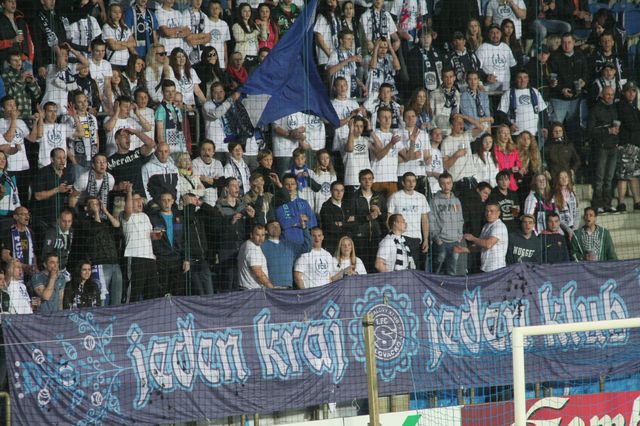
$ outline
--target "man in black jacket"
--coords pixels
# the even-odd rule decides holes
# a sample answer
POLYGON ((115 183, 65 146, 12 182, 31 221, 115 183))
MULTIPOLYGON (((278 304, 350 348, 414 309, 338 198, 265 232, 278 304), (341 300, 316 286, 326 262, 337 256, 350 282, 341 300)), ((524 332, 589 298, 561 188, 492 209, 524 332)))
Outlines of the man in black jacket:
POLYGON ((199 217, 196 213, 196 207, 201 204, 200 198, 192 194, 185 194, 183 197, 183 206, 184 248, 184 265, 188 272, 188 276, 191 287, 187 289, 187 295, 208 295, 213 294, 213 289, 211 277, 210 265, 207 259, 207 252, 208 246, 206 237, 204 227, 199 217))
POLYGON ((355 222, 355 217, 348 211, 347 206, 343 199, 345 190, 344 184, 340 181, 336 181, 331 184, 331 198, 323 203, 320 213, 322 230, 325 236, 323 246, 329 253, 333 254, 335 250, 340 238, 344 236, 351 236, 351 231, 355 222))
POLYGON ((588 132, 591 136, 595 165, 593 185, 594 192, 592 202, 592 206, 597 209, 597 213, 616 212, 615 208, 611 206, 612 194, 612 185, 618 154, 617 147, 619 142, 618 135, 620 130, 617 109, 614 103, 614 89, 610 87, 605 87, 602 92, 598 103, 591 109, 588 124, 588 132))
POLYGON ((623 95, 617 106, 618 117, 620 122, 618 161, 616 176, 618 180, 617 186, 618 202, 618 211, 625 211, 626 207, 624 203, 624 198, 627 192, 627 182, 631 181, 631 190, 634 200, 634 210, 640 210, 640 111, 637 106, 637 94, 638 90, 636 84, 632 82, 628 82, 623 87, 623 95))

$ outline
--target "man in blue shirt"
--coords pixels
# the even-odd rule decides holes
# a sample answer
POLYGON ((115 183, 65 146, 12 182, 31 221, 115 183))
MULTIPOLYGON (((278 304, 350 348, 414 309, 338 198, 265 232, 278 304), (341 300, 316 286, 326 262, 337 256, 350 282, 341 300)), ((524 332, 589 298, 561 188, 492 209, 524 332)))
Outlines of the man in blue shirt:
POLYGON ((282 181, 285 191, 287 192, 288 200, 278 207, 276 211, 276 217, 282 228, 283 234, 283 240, 292 242, 300 245, 304 243, 304 229, 307 228, 311 229, 318 226, 317 220, 314 211, 306 200, 298 197, 297 190, 297 179, 291 174, 285 174, 282 181))
POLYGON ((47 314, 59 311, 63 309, 62 303, 63 299, 65 284, 65 280, 64 276, 59 270, 59 262, 58 255, 54 253, 50 253, 45 256, 44 270, 34 275, 31 280, 31 286, 36 295, 41 298, 41 304, 38 312, 47 314))
POLYGON ((269 278, 275 287, 284 287, 293 288, 293 267, 296 260, 300 254, 307 252, 311 249, 311 239, 308 227, 303 227, 303 234, 304 240, 303 244, 296 244, 289 241, 280 240, 282 229, 278 221, 273 220, 268 222, 266 226, 268 237, 261 246, 261 248, 266 259, 269 272, 269 278))

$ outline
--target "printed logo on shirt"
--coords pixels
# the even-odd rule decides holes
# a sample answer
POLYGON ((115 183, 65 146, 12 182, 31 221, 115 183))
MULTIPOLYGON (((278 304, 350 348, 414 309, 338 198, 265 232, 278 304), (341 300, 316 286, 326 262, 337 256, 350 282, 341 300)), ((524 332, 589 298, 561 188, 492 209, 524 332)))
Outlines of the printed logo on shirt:
POLYGON ((321 258, 319 258, 315 260, 315 269, 317 273, 323 276, 329 275, 328 274, 329 267, 328 262, 321 258))
POLYGON ((493 54, 491 60, 492 64, 497 68, 499 69, 503 69, 507 66, 506 65, 507 62, 505 57, 499 54, 493 54))
POLYGON ((297 116, 293 115, 291 115, 287 117, 287 125, 290 129, 294 129, 298 127, 298 120, 297 116))
POLYGON ((520 96, 519 95, 518 100, 519 104, 523 105, 527 105, 531 104, 531 98, 529 94, 524 94, 520 96))
POLYGON ((210 32, 211 38, 213 41, 217 41, 221 40, 221 33, 218 29, 214 29, 210 32))

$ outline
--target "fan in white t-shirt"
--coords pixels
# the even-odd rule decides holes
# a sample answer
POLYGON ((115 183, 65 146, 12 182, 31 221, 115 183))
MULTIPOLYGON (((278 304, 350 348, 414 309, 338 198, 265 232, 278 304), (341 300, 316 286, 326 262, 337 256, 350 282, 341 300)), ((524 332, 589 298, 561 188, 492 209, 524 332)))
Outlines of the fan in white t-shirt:
POLYGON ((44 104, 44 111, 40 111, 41 118, 36 125, 42 125, 41 138, 37 140, 39 145, 38 164, 38 168, 42 168, 51 164, 51 151, 56 148, 60 148, 67 152, 67 139, 76 139, 81 138, 84 132, 73 107, 69 107, 68 112, 76 123, 75 128, 69 123, 56 123, 58 112, 58 105, 53 102, 48 102, 44 104))
POLYGON ((302 289, 324 286, 342 277, 342 273, 337 273, 337 262, 329 252, 322 248, 322 243, 324 239, 324 235, 321 228, 318 227, 311 229, 312 247, 311 251, 303 254, 299 257, 294 266, 294 281, 297 288, 302 289))
POLYGON ((33 313, 32 302, 24 282, 22 264, 14 259, 10 261, 4 274, 0 270, 0 288, 7 292, 10 298, 9 309, 8 313, 17 314, 29 314, 33 313))
POLYGON ((267 260, 260 247, 264 243, 266 232, 264 225, 258 224, 253 226, 249 240, 245 241, 240 248, 238 254, 239 286, 244 289, 257 289, 265 287, 270 289, 274 287, 269 278, 267 260))

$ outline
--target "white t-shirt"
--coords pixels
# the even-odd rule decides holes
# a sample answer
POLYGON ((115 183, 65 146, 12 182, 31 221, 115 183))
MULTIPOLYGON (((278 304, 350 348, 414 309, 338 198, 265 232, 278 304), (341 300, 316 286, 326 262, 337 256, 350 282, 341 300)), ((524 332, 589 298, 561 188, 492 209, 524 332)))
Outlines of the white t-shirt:
POLYGON ((402 237, 392 234, 388 234, 380 241, 376 257, 383 259, 383 260, 388 271, 411 269, 411 265, 415 268, 414 260, 410 260, 408 254, 404 251, 401 257, 402 265, 396 265, 396 261, 398 256, 398 247, 394 240, 402 237))
MULTIPOLYGON (((74 189, 79 192, 83 192, 87 191, 88 187, 88 180, 90 172, 85 172, 76 178, 74 185, 74 189)), ((112 191, 115 184, 115 178, 108 172, 104 175, 108 177, 109 188, 107 190, 112 191)), ((96 188, 100 188, 104 181, 104 176, 103 179, 96 179, 96 188)))
MULTIPOLYGON (((128 28, 123 29, 119 26, 115 29, 108 24, 104 24, 102 28, 102 39, 106 42, 111 39, 120 42, 127 42, 130 37, 131 37, 132 33, 128 28)), ((128 49, 113 51, 107 49, 106 59, 113 65, 126 66, 129 58, 129 53, 128 49)))
MULTIPOLYGON (((101 36, 102 32, 101 28, 97 20, 92 15, 65 26, 65 30, 68 41, 74 44, 77 44, 81 46, 90 46, 91 41, 97 37, 101 36)), ((70 52, 69 54, 69 58, 75 58, 74 54, 70 52)))
POLYGON ((123 216, 121 221, 122 225, 122 229, 125 239, 125 246, 124 257, 131 257, 151 259, 155 259, 150 234, 153 228, 148 216, 144 213, 133 213, 126 221, 123 216))
MULTIPOLYGON (((430 164, 427 164, 426 168, 426 172, 432 172, 441 174, 444 170, 444 166, 442 154, 440 150, 432 147, 430 150, 431 154, 431 159, 430 164)), ((432 194, 434 194, 441 190, 439 183, 437 178, 433 176, 428 177, 430 189, 432 194)))
MULTIPOLYGON (((8 156, 8 164, 7 171, 22 171, 30 169, 26 153, 24 140, 31 132, 23 120, 17 118, 15 135, 12 141, 6 141, 4 137, 0 137, 0 145, 9 144, 13 147, 19 146, 19 151, 13 154, 8 156)), ((0 135, 4 135, 7 131, 10 125, 10 120, 3 118, 0 121, 0 135)))
POLYGON ((454 183, 465 177, 469 177, 473 176, 474 170, 473 160, 471 148, 471 143, 473 139, 472 133, 469 131, 457 136, 449 136, 445 138, 441 145, 441 150, 443 157, 451 157, 454 153, 460 149, 465 149, 466 153, 463 157, 459 157, 451 167, 447 171, 452 175, 454 183))
MULTIPOLYGON (((210 164, 207 164, 199 157, 193 160, 192 165, 193 173, 202 176, 210 178, 218 178, 224 175, 224 170, 221 162, 214 158, 210 164)), ((218 198, 218 192, 217 188, 210 187, 205 189, 204 199, 209 205, 214 206, 218 198)))
MULTIPOLYGON (((341 261, 335 258, 334 259, 338 271, 343 270, 349 268, 353 265, 350 259, 344 259, 341 261)), ((356 261, 355 270, 358 275, 363 275, 367 274, 365 266, 360 258, 356 257, 356 261)))
MULTIPOLYGON (((142 129, 138 121, 130 117, 122 119, 118 118, 113 128, 110 132, 106 132, 106 152, 107 156, 110 156, 117 152, 117 146, 115 140, 115 133, 119 130, 123 128, 142 129)), ((108 122, 111 117, 105 117, 104 123, 108 122)), ((130 147, 131 150, 136 148, 130 147)))
MULTIPOLYGON (((353 99, 344 99, 346 100, 333 99, 331 102, 335 110, 337 115, 340 120, 344 119, 350 116, 351 112, 359 108, 358 102, 353 99)), ((349 125, 348 123, 335 129, 333 141, 332 151, 337 152, 344 152, 344 146, 347 140, 349 132, 349 125)))
POLYGON ((304 123, 305 129, 305 133, 306 137, 305 142, 309 144, 312 150, 317 151, 325 148, 326 142, 326 137, 324 124, 320 117, 314 115, 302 113, 305 119, 304 123))
POLYGON ((268 270, 267 261, 260 247, 248 239, 240 248, 238 255, 239 283, 240 287, 247 289, 255 289, 263 287, 255 277, 254 273, 251 271, 251 267, 258 266, 262 269, 266 276, 268 276, 268 270))
POLYGON ((56 148, 60 148, 67 152, 67 139, 71 138, 74 133, 73 127, 65 123, 52 123, 54 124, 45 123, 43 126, 43 136, 38 140, 39 146, 38 163, 38 167, 41 168, 48 166, 51 162, 50 155, 51 151, 56 148))
MULTIPOLYGON (((514 91, 516 104, 515 115, 515 123, 518 128, 514 134, 519 134, 524 131, 528 131, 535 136, 538 131, 538 114, 535 113, 531 98, 531 92, 529 88, 524 89, 517 89, 514 91)), ((499 110, 509 115, 511 97, 511 90, 508 90, 502 95, 500 103, 499 110)), ((534 88, 533 90, 538 102, 538 111, 541 112, 545 110, 547 106, 541 94, 534 88)))
POLYGON ((301 255, 296 262, 293 271, 302 273, 305 288, 310 288, 322 286, 329 284, 331 276, 336 272, 336 262, 332 255, 324 249, 312 249, 311 251, 301 255))
POLYGON ((89 68, 91 77, 95 80, 98 86, 99 92, 103 94, 105 93, 105 83, 106 79, 112 77, 112 67, 110 62, 104 59, 99 62, 101 63, 96 63, 92 60, 89 61, 90 65, 89 68))
MULTIPOLYGON (((165 26, 170 29, 186 26, 182 19, 182 14, 178 11, 174 9, 168 10, 160 7, 156 9, 156 16, 158 23, 158 28, 165 26)), ((168 56, 170 55, 173 49, 177 47, 183 47, 183 38, 168 38, 160 36, 159 41, 165 48, 168 56)))
POLYGON ((490 249, 481 251, 481 270, 485 272, 490 272, 506 266, 506 257, 508 246, 508 231, 506 225, 499 219, 494 222, 485 224, 481 232, 480 237, 482 239, 487 238, 492 236, 498 239, 497 243, 492 247, 490 249))
POLYGON ((402 190, 394 193, 389 199, 388 204, 388 214, 402 214, 407 223, 407 227, 405 236, 422 240, 421 223, 421 215, 430 213, 430 208, 424 195, 416 191, 410 194, 402 190))
POLYGON ((490 152, 484 152, 485 159, 484 163, 481 158, 478 154, 473 154, 474 173, 473 175, 478 182, 485 182, 489 183, 492 187, 496 187, 496 176, 499 171, 497 164, 493 161, 493 157, 490 152))
MULTIPOLYGON (((420 129, 415 144, 415 151, 420 154, 420 158, 404 162, 399 159, 397 171, 398 178, 402 176, 407 172, 413 172, 418 177, 426 175, 426 165, 423 156, 423 150, 431 150, 428 133, 420 129)), ((410 136, 408 130, 402 130, 401 133, 402 141, 398 144, 400 152, 405 149, 409 150, 410 145, 410 136)))
POLYGON ((219 105, 216 105, 213 101, 209 100, 206 101, 203 107, 205 118, 205 137, 215 143, 217 152, 228 152, 228 141, 225 141, 226 133, 225 135, 224 125, 227 119, 225 115, 231 106, 231 100, 229 98, 219 105))
POLYGON ((181 77, 178 81, 172 69, 171 71, 171 80, 173 80, 176 85, 177 92, 182 93, 183 97, 183 101, 185 105, 195 106, 196 102, 195 101, 194 86, 200 84, 201 81, 198 76, 195 70, 192 67, 190 70, 190 79, 186 77, 185 73, 183 72, 181 77))
MULTIPOLYGON (((149 138, 154 139, 155 137, 155 114, 153 109, 147 107, 143 108, 138 108, 139 114, 150 124, 151 128, 149 131, 144 132, 149 138)), ((132 134, 130 137, 130 150, 134 150, 138 148, 142 147, 143 143, 141 139, 137 136, 132 134)), ((137 124, 137 129, 143 129, 138 118, 132 109, 130 113, 130 118, 134 120, 137 124)))
POLYGON ((216 22, 210 19, 205 22, 205 32, 207 32, 211 35, 211 39, 208 45, 215 48, 218 55, 218 59, 221 69, 225 69, 226 65, 224 55, 224 49, 225 43, 231 39, 229 27, 227 23, 224 20, 220 19, 216 22))
POLYGON ((374 21, 379 23, 381 21, 380 17, 380 13, 386 14, 386 20, 388 28, 388 31, 382 35, 389 41, 391 34, 397 33, 397 27, 389 12, 382 10, 381 12, 375 12, 370 8, 361 15, 361 27, 363 28, 366 40, 366 41, 370 41, 375 42, 375 40, 372 40, 374 21))
MULTIPOLYGON (((382 182, 397 182, 397 173, 398 161, 399 143, 392 147, 383 158, 379 160, 376 159, 375 155, 372 150, 372 158, 371 162, 372 170, 374 174, 375 182, 379 183, 382 182)), ((388 132, 383 132, 379 129, 375 131, 375 133, 381 141, 383 147, 389 144, 394 134, 392 131, 388 132)))
MULTIPOLYGON (((298 146, 298 142, 285 137, 282 137, 273 132, 273 143, 274 157, 291 157, 293 152, 298 146)), ((288 115, 277 120, 273 124, 276 126, 288 131, 293 130, 301 126, 305 126, 306 122, 304 114, 300 112, 296 112, 296 113, 288 115)))
POLYGON ((510 89, 510 68, 516 65, 517 63, 509 46, 502 42, 498 46, 485 42, 475 52, 481 64, 482 69, 487 74, 494 74, 497 78, 497 82, 485 85, 488 90, 500 90, 502 91, 510 89))
MULTIPOLYGON (((338 44, 334 43, 334 38, 332 37, 331 26, 330 24, 323 15, 318 14, 316 20, 314 27, 314 32, 322 37, 325 43, 329 48, 330 52, 332 52, 338 48, 338 44)), ((320 47, 318 43, 316 43, 316 50, 318 62, 318 65, 326 65, 329 59, 327 55, 320 47)), ((338 29, 336 26, 336 32, 338 29)), ((337 39, 337 33, 336 36, 337 39)))
POLYGON ((371 163, 369 157, 369 153, 370 139, 362 136, 354 140, 353 152, 345 152, 343 156, 345 173, 344 181, 344 185, 359 186, 359 171, 371 168, 371 163))
MULTIPOLYGON (((522 23, 513 10, 508 4, 504 4, 497 0, 490 0, 486 7, 486 17, 492 17, 492 23, 499 25, 501 25, 504 19, 509 19, 514 23, 516 38, 520 39, 522 35, 522 23)), ((518 8, 526 10, 526 6, 523 0, 514 0, 518 8)))
POLYGON ((31 299, 28 293, 23 278, 18 280, 10 280, 7 290, 10 297, 10 312, 16 314, 32 314, 31 299))

